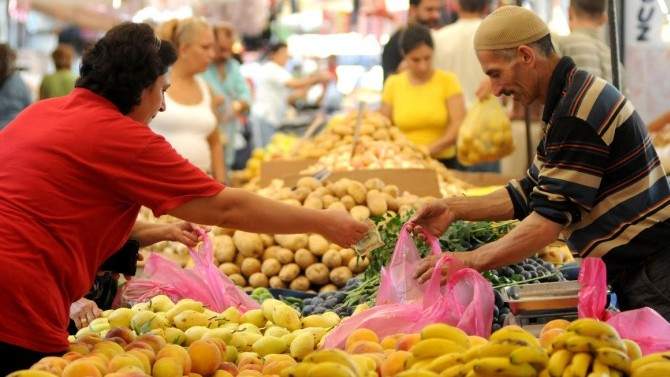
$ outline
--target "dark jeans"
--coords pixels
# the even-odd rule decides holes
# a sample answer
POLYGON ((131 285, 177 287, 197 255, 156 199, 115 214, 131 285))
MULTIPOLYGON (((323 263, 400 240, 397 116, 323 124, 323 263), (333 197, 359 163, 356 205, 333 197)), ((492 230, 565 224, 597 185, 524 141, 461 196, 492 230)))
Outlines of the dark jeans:
POLYGON ((0 342, 0 376, 4 376, 18 370, 29 369, 31 366, 44 357, 51 356, 59 356, 66 352, 65 349, 63 352, 54 354, 42 353, 30 350, 5 343, 0 342))
POLYGON ((670 273, 670 248, 665 248, 640 262, 623 264, 608 263, 608 280, 618 298, 619 306, 622 311, 636 309, 644 307, 649 307, 655 310, 668 321, 670 321, 670 273))

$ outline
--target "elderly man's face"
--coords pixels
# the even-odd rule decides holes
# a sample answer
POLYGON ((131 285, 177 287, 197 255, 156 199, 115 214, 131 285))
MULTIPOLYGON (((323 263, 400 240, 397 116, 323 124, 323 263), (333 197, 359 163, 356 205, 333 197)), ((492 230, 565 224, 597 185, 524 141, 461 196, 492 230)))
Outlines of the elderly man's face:
POLYGON ((491 81, 492 91, 494 95, 499 96, 503 95, 512 96, 514 100, 526 105, 532 104, 538 97, 537 85, 538 81, 537 72, 535 68, 536 56, 536 51, 527 46, 521 46, 516 51, 509 54, 497 51, 488 50, 478 51, 477 55, 483 70, 491 81))

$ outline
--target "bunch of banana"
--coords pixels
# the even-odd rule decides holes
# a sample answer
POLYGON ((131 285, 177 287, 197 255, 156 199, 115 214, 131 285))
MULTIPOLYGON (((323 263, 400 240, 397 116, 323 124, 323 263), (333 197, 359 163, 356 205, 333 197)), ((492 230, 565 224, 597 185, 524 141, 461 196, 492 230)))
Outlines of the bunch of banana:
POLYGON ((304 358, 302 362, 287 368, 281 372, 281 377, 376 377, 376 363, 358 355, 351 355, 339 349, 327 349, 313 352, 304 358))
POLYGON ((441 372, 455 365, 461 365, 464 361, 463 356, 466 351, 471 348, 471 343, 467 334, 460 329, 444 324, 440 323, 426 326, 422 330, 420 334, 421 340, 414 345, 410 349, 411 356, 406 360, 405 367, 406 371, 398 374, 398 377, 422 377, 435 376, 441 372))
POLYGON ((631 366, 631 377, 647 377, 670 376, 670 352, 659 352, 661 353, 656 353, 645 356, 632 361, 631 366))
POLYGON ((551 345, 551 356, 544 376, 555 377, 569 376, 580 377, 616 377, 629 375, 631 370, 631 361, 641 358, 641 351, 637 344, 627 339, 622 340, 616 330, 607 323, 588 318, 573 321, 567 328, 566 332, 556 337, 551 345))
POLYGON ((541 347, 538 340, 534 336, 517 326, 507 326, 497 331, 491 335, 489 342, 471 347, 463 353, 454 353, 443 356, 434 360, 432 366, 435 367, 439 360, 438 369, 430 369, 439 373, 439 377, 465 377, 488 376, 515 377, 536 377, 546 366, 549 358, 546 350, 541 347))

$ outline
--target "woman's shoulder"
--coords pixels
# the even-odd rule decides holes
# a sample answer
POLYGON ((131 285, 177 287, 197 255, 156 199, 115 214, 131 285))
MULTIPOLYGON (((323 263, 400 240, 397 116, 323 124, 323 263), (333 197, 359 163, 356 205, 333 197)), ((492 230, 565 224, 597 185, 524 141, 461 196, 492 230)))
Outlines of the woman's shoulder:
POLYGON ((446 71, 441 69, 435 69, 435 73, 433 79, 434 79, 442 81, 449 81, 456 80, 457 78, 456 74, 450 71, 446 71))

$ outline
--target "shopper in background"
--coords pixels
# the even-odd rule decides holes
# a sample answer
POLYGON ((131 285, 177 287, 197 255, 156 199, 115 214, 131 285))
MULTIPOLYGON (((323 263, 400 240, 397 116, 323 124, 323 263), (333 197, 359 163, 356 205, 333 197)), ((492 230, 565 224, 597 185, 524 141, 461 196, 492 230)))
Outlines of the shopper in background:
POLYGON ((462 86, 466 107, 470 108, 477 100, 476 92, 484 80, 488 80, 481 67, 477 58, 473 43, 475 33, 487 11, 490 0, 457 0, 457 7, 458 21, 452 24, 444 26, 433 34, 435 46, 434 59, 435 68, 454 73, 462 86))
POLYGON ((406 67, 407 69, 388 78, 383 88, 381 112, 390 119, 415 144, 426 146, 431 156, 440 160, 448 167, 453 168, 459 167, 455 155, 455 144, 460 126, 466 111, 459 81, 453 73, 433 68, 433 42, 430 30, 421 24, 410 24, 402 33, 399 39, 406 67))
POLYGON ((571 32, 568 36, 556 36, 554 41, 560 55, 571 56, 577 67, 605 80, 612 83, 612 73, 610 49, 599 35, 601 29, 607 20, 607 0, 571 0, 569 8, 569 24, 571 32))
MULTIPOLYGON (((670 273, 670 248, 665 241, 670 235, 670 186, 644 124, 632 104, 614 87, 606 81, 576 67, 571 58, 558 56, 554 50, 547 25, 533 12, 523 7, 507 6, 498 9, 483 20, 475 36, 475 46, 481 66, 490 78, 495 96, 511 95, 525 106, 538 102, 543 105, 544 136, 538 146, 535 160, 523 179, 511 181, 506 187, 486 196, 437 200, 423 208, 411 223, 439 237, 454 220, 522 220, 509 234, 472 252, 452 254, 467 266, 480 271, 484 271, 519 262, 563 236, 569 248, 583 257, 601 257, 607 266, 607 278, 618 298, 620 309, 627 310, 649 306, 670 321, 670 273)), ((418 272, 422 280, 427 279, 435 258, 429 258, 418 272)))
POLYGON ((74 88, 76 77, 72 72, 72 64, 75 52, 72 46, 65 44, 59 44, 52 54, 53 63, 56 71, 54 73, 44 76, 40 86, 39 97, 43 99, 63 96, 69 94, 74 88))
MULTIPOLYGON (((434 29, 439 27, 440 23, 442 0, 409 0, 408 19, 408 24, 415 23, 421 24, 429 28, 434 29)), ((392 35, 384 47, 381 58, 383 71, 385 80, 391 75, 397 72, 403 60, 403 56, 401 51, 399 38, 403 29, 402 27, 392 35)))
POLYGON ((32 99, 28 88, 15 67, 16 55, 9 45, 5 44, 0 44, 0 131, 20 112, 26 107, 30 105, 32 99))
POLYGON ((46 355, 63 353, 68 349, 67 328, 70 305, 90 289, 97 271, 128 239, 141 206, 149 207, 157 217, 166 213, 190 222, 269 234, 318 233, 343 247, 349 247, 362 238, 369 228, 342 211, 314 210, 267 199, 245 190, 225 187, 178 154, 164 138, 152 132, 148 125, 157 114, 166 109, 164 94, 170 85, 168 70, 178 57, 170 42, 158 40, 148 24, 123 23, 113 28, 84 55, 79 79, 72 94, 47 101, 40 101, 26 109, 0 133, 0 286, 7 287, 0 296, 3 317, 0 326, 0 376, 29 366, 46 355))
POLYGON ((223 96, 225 100, 222 106, 220 128, 227 137, 227 141, 224 146, 226 167, 229 173, 234 163, 236 147, 241 143, 237 140, 243 140, 240 134, 242 125, 240 118, 248 113, 251 100, 250 90, 245 79, 240 72, 240 64, 233 56, 233 46, 235 39, 235 33, 232 25, 225 23, 214 26, 215 48, 215 58, 203 75, 204 79, 214 90, 218 94, 223 96))
POLYGON ((317 72, 303 78, 294 78, 285 67, 289 59, 288 49, 286 43, 275 43, 268 48, 268 60, 261 67, 255 83, 255 97, 251 112, 252 135, 255 148, 261 148, 268 144, 275 132, 281 125, 284 119, 287 107, 297 99, 305 96, 308 89, 315 84, 327 84, 331 78, 328 72, 317 72))
POLYGON ((202 18, 188 18, 181 20, 172 20, 160 26, 158 32, 161 38, 172 42, 178 51, 178 58, 171 70, 171 85, 165 94, 166 111, 157 115, 150 127, 157 133, 164 136, 169 143, 183 156, 192 163, 221 182, 225 181, 225 169, 223 149, 217 124, 218 104, 211 90, 203 78, 198 75, 206 71, 214 56, 214 36, 211 26, 202 18))

